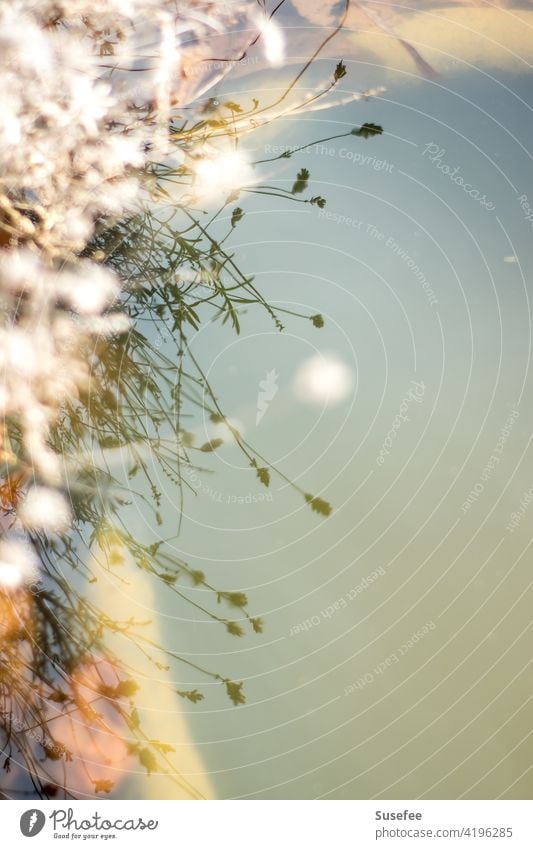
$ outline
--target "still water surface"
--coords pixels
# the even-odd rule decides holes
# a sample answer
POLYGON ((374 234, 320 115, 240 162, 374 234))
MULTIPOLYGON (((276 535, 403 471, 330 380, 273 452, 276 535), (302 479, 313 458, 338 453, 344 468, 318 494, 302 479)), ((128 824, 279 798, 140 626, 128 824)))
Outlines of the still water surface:
MULTIPOLYGON (((490 798, 531 796, 532 602, 531 535, 533 478, 530 278, 532 263, 531 117, 533 101, 525 35, 532 21, 530 8, 425 7, 425 14, 368 3, 393 30, 377 29, 370 18, 354 17, 350 29, 319 58, 312 73, 330 75, 333 58, 346 61, 343 91, 382 85, 387 89, 370 100, 282 119, 242 142, 256 161, 305 145, 307 149, 257 167, 263 183, 289 190, 300 167, 310 170, 310 191, 327 199, 325 209, 254 195, 240 197, 246 213, 232 239, 235 257, 273 306, 324 317, 324 328, 286 314, 282 333, 253 305, 242 317, 241 335, 208 319, 191 342, 227 415, 251 444, 304 490, 328 499, 334 509, 329 519, 312 512, 281 478, 263 488, 227 432, 223 444, 190 478, 176 553, 219 585, 246 591, 252 613, 265 619, 265 633, 236 639, 160 592, 153 601, 164 642, 196 662, 245 682, 247 704, 234 708, 216 688, 180 666, 171 671, 181 687, 200 686, 208 696, 202 703, 181 705, 181 715, 197 757, 189 779, 220 798, 490 798), (383 135, 314 142, 350 131, 367 121, 383 126, 383 135), (425 70, 393 36, 412 37, 431 70, 425 70)), ((296 65, 333 13, 334 4, 300 4, 283 14, 296 65)), ((260 92, 263 78, 251 66, 226 94, 236 99, 260 92)), ((175 531, 178 520, 174 488, 164 480, 163 535, 175 531)), ((155 724, 176 730, 174 706, 144 703, 155 724)), ((157 795, 148 781, 130 778, 125 792, 157 795)), ((189 427, 202 437, 218 433, 197 415, 189 427)), ((142 508, 130 512, 142 532, 142 508)))

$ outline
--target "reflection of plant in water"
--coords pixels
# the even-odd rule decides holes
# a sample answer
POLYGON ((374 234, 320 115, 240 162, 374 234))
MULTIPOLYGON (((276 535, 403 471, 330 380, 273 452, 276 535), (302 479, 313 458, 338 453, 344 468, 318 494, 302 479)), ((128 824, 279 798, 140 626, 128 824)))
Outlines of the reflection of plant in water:
MULTIPOLYGON (((174 59, 167 40, 175 23, 163 1, 155 49, 172 56, 156 64, 148 91, 156 89, 156 100, 117 100, 120 110, 88 128, 78 113, 68 117, 80 125, 80 148, 102 137, 123 157, 115 172, 98 168, 97 182, 105 197, 95 201, 90 186, 90 161, 67 170, 64 184, 36 169, 32 181, 12 182, 0 196, 5 252, 1 269, 6 323, 2 343, 6 374, 4 392, 6 399, 1 459, 4 469, 0 493, 4 529, 0 549, 0 649, 1 653, 0 710, 6 793, 49 797, 112 792, 115 772, 137 761, 147 773, 166 772, 189 796, 199 795, 171 764, 169 743, 147 736, 135 704, 136 668, 108 648, 110 638, 118 635, 162 673, 178 660, 220 685, 234 706, 245 702, 242 682, 205 668, 151 640, 142 620, 114 620, 92 601, 86 586, 99 581, 102 570, 118 580, 125 561, 235 636, 262 631, 263 621, 249 612, 245 593, 215 588, 203 572, 174 556, 170 538, 143 542, 130 530, 123 508, 135 499, 151 511, 155 528, 162 524, 157 469, 176 487, 180 515, 188 483, 186 471, 198 468, 198 457, 216 451, 220 438, 198 444, 187 425, 194 410, 205 412, 214 424, 224 424, 262 486, 269 487, 272 474, 280 475, 312 510, 326 517, 332 509, 326 501, 291 482, 252 447, 226 417, 215 391, 188 343, 208 314, 240 332, 241 313, 256 304, 281 331, 283 310, 274 310, 236 261, 227 244, 246 211, 237 202, 245 191, 323 206, 326 200, 308 193, 310 174, 301 168, 289 193, 254 183, 252 166, 240 152, 240 137, 282 115, 317 108, 347 72, 340 61, 328 81, 305 96, 294 96, 295 85, 318 52, 273 103, 202 100, 181 110, 179 94, 169 82, 174 59), (127 186, 134 165, 142 207, 125 216, 127 186), (232 212, 226 234, 214 236, 212 227, 229 206, 232 212), (209 216, 196 208, 212 198, 221 195, 219 208, 209 216), (115 454, 129 469, 125 481, 111 471, 115 454), (162 350, 160 337, 174 341, 173 356, 162 350), (126 281, 118 298, 118 277, 126 281), (81 186, 68 196, 79 175, 81 186), (81 556, 88 543, 90 558, 81 556)), ((60 39, 41 51, 69 55, 65 33, 82 31, 97 49, 100 68, 136 36, 134 21, 113 18, 116 3, 101 26, 76 18, 59 4, 43 4, 39 26, 31 20, 35 42, 50 28, 60 39)), ((173 691, 193 705, 205 695, 196 688, 173 691)), ((27 74, 37 97, 39 68, 28 59, 27 74)), ((351 132, 364 138, 382 131, 373 124, 351 132)), ((301 316, 320 329, 322 315, 301 316)), ((68 163, 77 153, 70 147, 62 152, 68 163)), ((16 24, 0 20, 0 35, 16 24)), ((154 3, 138 2, 139 10, 153 9, 154 3)), ((81 15, 85 3, 72 4, 81 15)), ((118 58, 112 73, 122 72, 118 58)))

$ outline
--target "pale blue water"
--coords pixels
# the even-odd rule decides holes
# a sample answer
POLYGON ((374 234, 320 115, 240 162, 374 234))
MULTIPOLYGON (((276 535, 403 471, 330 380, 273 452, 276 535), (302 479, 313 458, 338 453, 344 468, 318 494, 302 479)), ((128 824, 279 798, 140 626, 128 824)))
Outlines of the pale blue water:
MULTIPOLYGON (((220 586, 246 590, 252 612, 265 618, 265 633, 236 639, 160 597, 168 644, 245 685, 248 704, 235 709, 215 685, 203 686, 207 700, 187 709, 190 727, 219 797, 438 797, 529 796, 530 609, 531 605, 530 517, 526 510, 517 528, 506 529, 532 482, 529 276, 532 230, 518 199, 529 192, 530 79, 476 72, 443 81, 394 86, 374 100, 284 121, 254 140, 254 157, 265 158, 272 144, 297 146, 371 121, 384 126, 383 137, 342 139, 263 167, 269 183, 289 188, 302 165, 311 171, 310 192, 328 198, 325 210, 254 196, 240 202, 247 211, 231 242, 237 258, 271 303, 326 318, 323 330, 286 315, 283 335, 255 307, 243 318, 240 338, 218 324, 207 327, 192 341, 227 414, 242 425, 248 441, 305 489, 330 500, 335 510, 328 520, 316 515, 283 482, 273 478, 270 501, 254 500, 265 492, 235 445, 224 445, 192 482, 200 494, 187 498, 177 553, 220 586), (293 380, 299 366, 316 352, 333 352, 353 371, 355 391, 337 405, 308 406, 294 397, 293 380), (258 426, 255 422, 259 382, 274 369, 279 389, 258 426), (471 195, 444 173, 443 165, 463 176, 471 195), (380 463, 377 459, 391 429, 394 433, 380 463), (403 404, 403 419, 392 425, 403 404)), ((163 512, 168 525, 177 520, 171 490, 163 512)), ((203 685, 202 679, 180 668, 181 683, 203 685)))

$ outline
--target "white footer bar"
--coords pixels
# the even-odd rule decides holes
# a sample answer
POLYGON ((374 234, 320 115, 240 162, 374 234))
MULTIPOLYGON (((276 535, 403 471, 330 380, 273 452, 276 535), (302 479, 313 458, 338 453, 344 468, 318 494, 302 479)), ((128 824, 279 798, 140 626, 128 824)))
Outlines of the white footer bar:
POLYGON ((444 849, 454 846, 470 849, 477 847, 516 849, 533 849, 533 801, 389 801, 215 801, 201 802, 140 800, 136 801, 103 800, 99 801, 49 802, 4 802, 1 809, 2 817, 1 845, 9 848, 23 846, 35 849, 74 845, 124 847, 151 847, 195 849, 347 849, 406 847, 410 849, 444 849))

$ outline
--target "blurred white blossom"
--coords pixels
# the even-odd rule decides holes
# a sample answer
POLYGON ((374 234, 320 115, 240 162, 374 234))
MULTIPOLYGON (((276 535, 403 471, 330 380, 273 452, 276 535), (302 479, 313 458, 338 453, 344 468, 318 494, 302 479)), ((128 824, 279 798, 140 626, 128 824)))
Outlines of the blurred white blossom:
POLYGON ((300 367, 296 374, 293 386, 295 393, 299 400, 309 404, 336 404, 346 399, 352 393, 354 380, 352 371, 346 363, 335 354, 321 353, 307 359, 300 367))
POLYGON ((252 185, 256 179, 249 157, 246 151, 234 147, 216 148, 212 146, 205 146, 196 153, 196 157, 192 165, 192 170, 194 175, 193 192, 196 198, 208 202, 216 200, 224 201, 226 197, 234 191, 246 186, 252 185))
POLYGON ((41 486, 31 486, 18 514, 21 523, 25 528, 36 531, 40 530, 49 532, 58 533, 66 531, 72 522, 72 512, 70 506, 62 493, 54 489, 41 486))
POLYGON ((278 24, 270 16, 264 15, 256 18, 257 24, 262 37, 263 46, 266 59, 272 66, 278 66, 282 64, 285 58, 284 39, 282 31, 278 24))
MULTIPOLYGON (((240 115, 240 107, 230 104, 232 138, 221 131, 209 142, 204 132, 177 143, 175 125, 182 124, 184 107, 202 128, 206 111, 202 97, 257 41, 272 66, 284 62, 284 36, 274 19, 253 0, 77 0, 1 0, 0 23, 0 277, 0 417, 16 426, 19 457, 10 465, 22 478, 20 500, 5 509, 6 517, 16 512, 25 529, 64 532, 73 516, 64 494, 63 462, 50 437, 66 405, 88 397, 96 339, 129 332, 129 319, 121 310, 123 283, 117 274, 99 264, 106 258, 102 252, 81 259, 101 226, 142 209, 173 194, 160 192, 155 175, 163 168, 178 178, 179 200, 224 201, 236 191, 256 182, 248 152, 236 143, 237 137, 273 119, 268 110, 260 110, 255 121, 240 115), (211 61, 225 42, 230 51, 226 62, 211 61)), ((347 393, 352 380, 342 364, 313 364, 300 376, 298 386, 307 400, 337 400, 347 393)), ((316 93, 306 92, 295 102, 274 107, 280 116, 315 105, 316 93)), ((0 456, 14 456, 8 440, 0 435, 0 456)))
POLYGON ((12 590, 33 582, 38 578, 37 558, 31 549, 29 544, 21 539, 0 541, 0 587, 5 590, 12 590))
MULTIPOLYGON (((128 332, 130 319, 120 312, 121 282, 116 274, 89 259, 78 258, 94 235, 97 222, 135 211, 143 195, 143 178, 148 165, 176 155, 176 147, 170 144, 168 129, 172 111, 206 87, 202 74, 192 81, 187 72, 211 37, 234 28, 236 23, 251 17, 257 6, 252 0, 217 2, 159 0, 10 0, 3 0, 0 10, 0 83, 2 90, 0 124, 0 303, 4 318, 0 328, 0 417, 18 422, 29 480, 33 478, 36 485, 24 487, 18 517, 25 528, 63 532, 72 520, 71 509, 61 492, 63 463, 50 444, 50 433, 63 405, 89 388, 91 360, 87 354, 93 338, 128 332)), ((195 154, 199 167, 197 188, 202 191, 223 170, 223 178, 250 179, 251 167, 235 153, 222 160, 195 154)), ((24 559, 15 545, 9 549, 5 541, 0 583, 13 585, 24 572, 24 559)))

